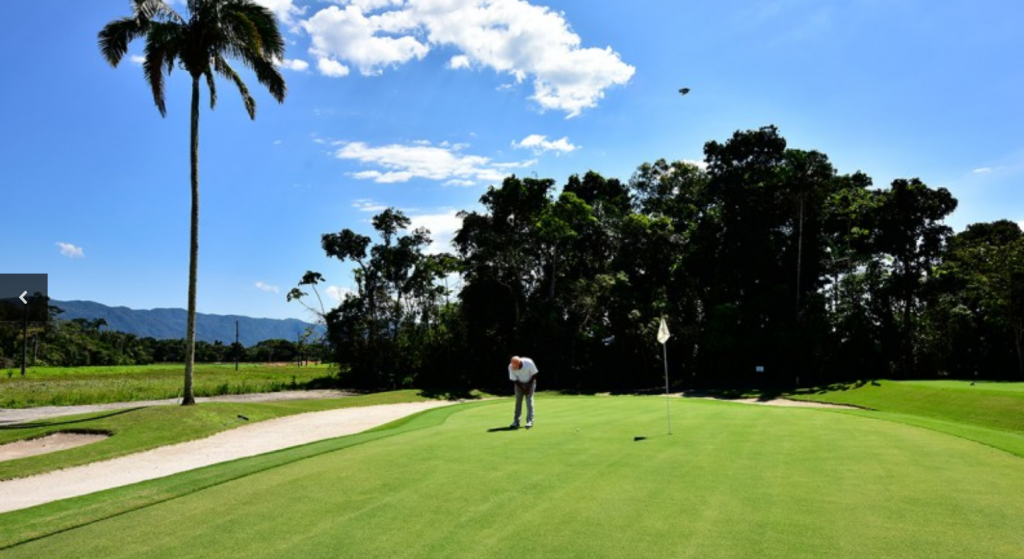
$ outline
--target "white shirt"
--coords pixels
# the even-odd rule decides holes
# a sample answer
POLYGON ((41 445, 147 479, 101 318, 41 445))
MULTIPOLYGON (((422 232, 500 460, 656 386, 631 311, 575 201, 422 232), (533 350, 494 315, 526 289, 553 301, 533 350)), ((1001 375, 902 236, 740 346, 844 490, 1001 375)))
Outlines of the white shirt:
POLYGON ((531 377, 539 372, 534 362, 530 358, 520 357, 521 366, 518 370, 513 368, 511 364, 508 366, 509 372, 510 380, 525 383, 530 381, 531 377))

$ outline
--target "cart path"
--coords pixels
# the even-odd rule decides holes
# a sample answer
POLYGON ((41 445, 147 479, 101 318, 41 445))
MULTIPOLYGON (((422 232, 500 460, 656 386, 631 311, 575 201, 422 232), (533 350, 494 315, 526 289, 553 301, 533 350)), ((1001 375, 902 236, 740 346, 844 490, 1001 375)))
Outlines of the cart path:
POLYGON ((206 438, 157 448, 109 460, 23 478, 0 481, 0 513, 12 511, 166 476, 218 463, 265 453, 322 440, 361 432, 396 420, 420 411, 459 403, 451 401, 426 401, 421 402, 365 406, 299 414, 264 421, 221 432, 206 438))

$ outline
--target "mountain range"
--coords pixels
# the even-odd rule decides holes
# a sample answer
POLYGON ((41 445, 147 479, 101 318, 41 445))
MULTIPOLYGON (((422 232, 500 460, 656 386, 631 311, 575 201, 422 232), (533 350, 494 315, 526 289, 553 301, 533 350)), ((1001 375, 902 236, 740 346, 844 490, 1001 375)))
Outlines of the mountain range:
MULTIPOLYGON (((141 338, 148 337, 159 339, 185 339, 187 314, 185 309, 164 309, 138 310, 125 307, 112 307, 90 301, 58 301, 52 300, 48 303, 65 311, 57 315, 57 319, 68 320, 79 318, 90 320, 105 319, 108 329, 136 335, 141 338)), ((297 319, 280 319, 256 318, 234 315, 220 315, 197 313, 196 324, 196 339, 212 343, 219 340, 225 344, 233 343, 235 339, 235 325, 238 320, 239 342, 248 347, 269 339, 282 339, 294 341, 309 327, 322 328, 297 319)))

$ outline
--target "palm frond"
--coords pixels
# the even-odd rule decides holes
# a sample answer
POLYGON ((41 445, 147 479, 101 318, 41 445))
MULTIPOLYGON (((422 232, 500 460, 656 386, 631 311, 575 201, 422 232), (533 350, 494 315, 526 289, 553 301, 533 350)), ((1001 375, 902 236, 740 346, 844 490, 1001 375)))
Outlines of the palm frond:
POLYGON ((252 52, 262 55, 263 49, 259 26, 242 10, 226 10, 223 15, 224 27, 223 48, 252 52))
POLYGON ((247 0, 228 0, 229 9, 225 9, 223 15, 225 32, 224 43, 221 48, 232 57, 240 60, 255 73, 258 81, 265 86, 278 102, 283 102, 287 92, 286 84, 273 61, 284 57, 284 42, 277 25, 276 19, 272 12, 247 0))
POLYGON ((175 60, 179 59, 185 28, 175 23, 152 22, 146 35, 145 59, 143 65, 145 79, 150 85, 155 103, 162 116, 166 116, 166 110, 163 73, 171 74, 175 60))
POLYGON ((258 52, 268 59, 283 58, 285 53, 285 42, 280 30, 276 17, 270 10, 263 6, 255 4, 249 0, 229 0, 230 8, 229 12, 245 18, 255 29, 260 41, 258 52))
POLYGON ((266 87, 274 99, 282 104, 287 94, 287 87, 283 77, 275 64, 269 60, 261 57, 247 57, 242 59, 247 66, 254 71, 258 81, 266 87))
POLYGON ((210 107, 212 111, 215 108, 217 97, 215 82, 213 74, 211 71, 207 70, 204 74, 205 76, 209 91, 210 91, 210 107))
POLYGON ((162 0, 133 0, 133 10, 135 17, 148 23, 148 21, 170 21, 183 24, 185 20, 167 4, 162 0))
POLYGON ((116 67, 127 52, 129 43, 133 40, 146 34, 148 27, 148 22, 143 22, 136 18, 126 17, 109 23, 98 33, 98 42, 102 55, 111 66, 116 67))
POLYGON ((240 77, 219 54, 214 59, 214 69, 219 73, 236 84, 243 99, 247 111, 251 119, 255 119, 256 107, 255 99, 251 96, 247 87, 240 77))

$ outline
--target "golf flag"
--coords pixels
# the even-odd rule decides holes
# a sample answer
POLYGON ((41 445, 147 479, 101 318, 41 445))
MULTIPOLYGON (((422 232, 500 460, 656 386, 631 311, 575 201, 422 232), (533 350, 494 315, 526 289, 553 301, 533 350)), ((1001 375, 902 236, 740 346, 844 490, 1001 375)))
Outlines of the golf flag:
POLYGON ((665 319, 662 316, 657 338, 658 342, 662 344, 666 343, 670 336, 665 319))

